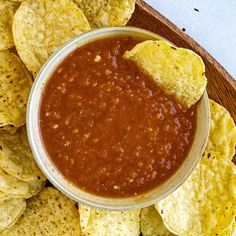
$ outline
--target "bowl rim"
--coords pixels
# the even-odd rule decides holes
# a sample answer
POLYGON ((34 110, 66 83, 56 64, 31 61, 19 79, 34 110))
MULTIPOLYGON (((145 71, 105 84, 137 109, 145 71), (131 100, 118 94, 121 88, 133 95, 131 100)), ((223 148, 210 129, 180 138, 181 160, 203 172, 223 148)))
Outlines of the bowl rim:
POLYGON ((39 115, 41 97, 44 86, 52 74, 69 53, 73 51, 77 48, 100 38, 111 37, 117 35, 135 35, 143 37, 147 39, 162 40, 169 41, 155 33, 135 27, 126 27, 112 27, 93 30, 82 34, 76 37, 59 48, 47 61, 41 69, 35 80, 30 93, 28 101, 26 119, 27 132, 30 146, 36 161, 39 167, 53 185, 67 196, 76 201, 89 206, 101 209, 112 210, 126 210, 146 207, 162 199, 177 189, 185 181, 195 168, 201 157, 205 149, 209 133, 210 121, 210 117, 208 97, 206 90, 204 92, 197 105, 197 121, 195 135, 193 142, 187 157, 175 173, 171 177, 155 188, 143 194, 131 197, 123 198, 113 198, 97 196, 91 193, 85 192, 66 179, 58 170, 48 155, 44 147, 42 138, 40 134, 39 115), (192 157, 191 162, 190 161, 190 156, 192 157))

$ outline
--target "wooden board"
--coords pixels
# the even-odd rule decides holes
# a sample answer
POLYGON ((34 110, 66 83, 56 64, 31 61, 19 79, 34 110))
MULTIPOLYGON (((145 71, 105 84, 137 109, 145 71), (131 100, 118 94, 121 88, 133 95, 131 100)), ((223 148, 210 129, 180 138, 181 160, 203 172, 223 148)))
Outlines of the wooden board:
MULTIPOLYGON (((149 30, 162 36, 167 39, 173 43, 177 46, 187 48, 192 50, 199 54, 203 59, 206 66, 206 76, 208 80, 207 90, 209 97, 226 108, 230 113, 236 123, 236 81, 232 77, 212 56, 183 31, 177 27, 162 15, 147 4, 141 0, 136 0, 136 6, 135 11, 132 17, 128 23, 128 25, 143 28, 149 30)), ((234 161, 236 164, 236 157, 234 157, 234 161)))

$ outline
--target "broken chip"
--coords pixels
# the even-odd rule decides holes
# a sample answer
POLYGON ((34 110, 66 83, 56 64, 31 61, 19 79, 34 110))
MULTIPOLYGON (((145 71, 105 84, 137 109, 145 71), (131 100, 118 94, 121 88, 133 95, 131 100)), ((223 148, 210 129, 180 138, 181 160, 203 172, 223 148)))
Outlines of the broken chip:
POLYGON ((141 43, 137 44, 134 48, 129 51, 125 51, 124 58, 132 60, 142 69, 148 74, 156 81, 157 85, 161 88, 167 93, 176 97, 176 98, 184 107, 188 108, 195 104, 201 97, 205 89, 207 81, 205 75, 205 67, 201 57, 196 54, 192 51, 186 49, 174 47, 166 41, 160 40, 148 40, 141 43))

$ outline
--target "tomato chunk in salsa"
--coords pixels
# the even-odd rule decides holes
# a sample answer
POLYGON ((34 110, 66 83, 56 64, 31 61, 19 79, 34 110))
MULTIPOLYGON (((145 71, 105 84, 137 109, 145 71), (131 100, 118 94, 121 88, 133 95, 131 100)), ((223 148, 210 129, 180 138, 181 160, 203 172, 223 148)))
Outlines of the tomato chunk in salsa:
POLYGON ((71 53, 60 65, 48 81, 43 92, 40 110, 40 123, 42 138, 48 154, 60 172, 69 180, 82 189, 96 195, 116 198, 137 195, 149 191, 167 180, 180 166, 188 153, 194 137, 196 125, 196 107, 185 109, 172 97, 164 93, 156 84, 154 80, 147 75, 133 62, 122 58, 125 51, 130 49, 142 40, 138 38, 121 36, 117 37, 101 39, 87 44, 71 53))

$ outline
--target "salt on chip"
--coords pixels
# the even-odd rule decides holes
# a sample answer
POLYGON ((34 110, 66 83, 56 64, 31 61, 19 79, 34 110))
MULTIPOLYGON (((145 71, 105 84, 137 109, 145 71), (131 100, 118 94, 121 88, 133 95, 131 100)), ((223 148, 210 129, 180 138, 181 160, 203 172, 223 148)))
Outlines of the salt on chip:
POLYGON ((22 214, 26 207, 26 203, 24 199, 10 198, 12 199, 10 199, 3 201, 0 202, 0 213, 1 211, 0 218, 0 231, 4 229, 13 225, 15 225, 14 224, 22 214))
POLYGON ((11 1, 0 0, 0 51, 9 49, 10 48, 15 45, 14 44, 12 33, 12 23, 13 17, 19 5, 19 4, 16 3, 11 1))
POLYGON ((114 0, 89 0, 91 1, 83 0, 74 0, 74 1, 84 13, 88 19, 90 24, 91 24, 92 28, 97 28, 113 26, 125 26, 128 21, 131 17, 134 11, 135 7, 135 0, 118 0, 120 1, 114 0))
POLYGON ((29 181, 24 181, 20 180, 9 174, 0 168, 0 190, 6 194, 11 197, 22 198, 29 198, 35 195, 42 190, 45 184, 45 181, 41 180, 29 181))
POLYGON ((41 192, 36 196, 28 200, 26 209, 23 214, 14 226, 2 232, 2 236, 6 235, 9 236, 22 236, 29 235, 46 236, 44 235, 61 236, 68 235, 74 236, 78 236, 82 235, 80 227, 79 214, 77 209, 75 203, 57 190, 51 187, 47 187, 41 192))
POLYGON ((46 180, 46 178, 38 167, 35 161, 29 145, 25 126, 21 126, 15 134, 10 134, 6 132, 0 135, 0 168, 1 168, 8 173, 21 180, 28 181, 32 181, 40 179, 42 180, 46 180))
POLYGON ((161 215, 165 225, 169 230, 178 235, 186 236, 193 235, 199 235, 206 236, 219 234, 230 226, 232 223, 236 214, 236 176, 234 164, 226 158, 226 157, 213 152, 209 153, 206 152, 193 172, 184 184, 169 196, 157 203, 156 207, 161 215))
POLYGON ((134 48, 129 51, 125 51, 124 58, 129 59, 135 62, 141 69, 152 77, 156 81, 157 85, 161 88, 167 93, 176 97, 176 98, 184 107, 188 108, 195 104, 201 97, 205 89, 207 81, 205 75, 205 67, 201 57, 194 53, 193 51, 186 49, 174 47, 166 41, 160 40, 148 40, 141 43, 137 44, 134 48))
POLYGON ((140 210, 122 211, 114 211, 100 210, 92 208, 79 204, 80 222, 82 231, 85 236, 91 235, 96 236, 118 236, 122 235, 129 236, 139 236, 140 230, 140 210))
POLYGON ((209 99, 210 107, 211 118, 210 123, 210 132, 207 145, 207 150, 209 151, 213 150, 218 152, 224 155, 230 159, 230 161, 233 157, 235 153, 236 137, 236 127, 233 118, 231 117, 229 112, 223 107, 215 102, 209 99))
POLYGON ((35 76, 47 59, 61 46, 76 36, 82 33, 90 30, 90 26, 82 11, 70 0, 27 0, 22 2, 13 19, 13 36, 17 51, 22 60, 26 66, 33 74, 35 76))
POLYGON ((2 51, 0 54, 0 83, 1 87, 0 88, 0 126, 3 130, 5 126, 7 130, 11 129, 11 126, 15 132, 15 128, 21 126, 25 124, 26 114, 26 109, 28 97, 32 84, 31 78, 27 70, 24 65, 18 57, 14 53, 7 51, 2 51))
POLYGON ((144 208, 141 211, 141 231, 143 236, 170 236, 175 235, 172 233, 166 228, 160 215, 153 205, 152 206, 144 208))

